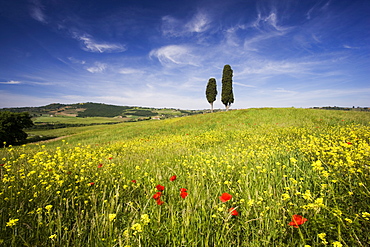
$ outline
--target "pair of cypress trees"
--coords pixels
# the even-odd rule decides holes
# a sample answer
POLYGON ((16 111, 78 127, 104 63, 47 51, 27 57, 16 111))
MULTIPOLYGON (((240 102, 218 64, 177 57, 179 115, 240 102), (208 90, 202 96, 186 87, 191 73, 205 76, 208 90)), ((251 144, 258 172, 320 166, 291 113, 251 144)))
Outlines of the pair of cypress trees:
MULTIPOLYGON (((225 65, 223 69, 222 84, 222 89, 221 100, 224 105, 225 105, 226 111, 227 111, 232 103, 234 103, 234 99, 232 83, 233 71, 230 65, 225 65)), ((217 88, 216 79, 214 78, 210 78, 207 85, 206 90, 206 97, 211 106, 211 112, 213 112, 213 104, 216 99, 217 92, 217 88)))

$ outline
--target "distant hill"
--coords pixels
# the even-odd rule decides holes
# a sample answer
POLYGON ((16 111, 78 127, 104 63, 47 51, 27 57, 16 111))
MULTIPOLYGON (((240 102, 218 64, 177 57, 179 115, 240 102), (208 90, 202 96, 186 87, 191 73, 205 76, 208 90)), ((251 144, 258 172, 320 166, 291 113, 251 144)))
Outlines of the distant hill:
POLYGON ((23 112, 29 112, 30 115, 34 117, 47 116, 59 116, 82 117, 113 117, 128 118, 128 120, 144 120, 153 118, 158 119, 190 115, 202 113, 204 111, 188 110, 183 110, 163 108, 158 109, 156 108, 134 107, 128 106, 121 106, 98 103, 87 102, 87 103, 66 104, 54 103, 45 106, 35 107, 2 108, 0 111, 23 112))

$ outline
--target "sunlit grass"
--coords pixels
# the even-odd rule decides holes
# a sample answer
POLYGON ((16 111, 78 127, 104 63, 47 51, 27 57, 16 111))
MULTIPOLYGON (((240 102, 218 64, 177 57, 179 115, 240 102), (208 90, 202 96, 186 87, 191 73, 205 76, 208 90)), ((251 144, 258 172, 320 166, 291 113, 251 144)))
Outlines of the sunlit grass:
POLYGON ((165 121, 130 123, 87 129, 80 134, 52 143, 5 148, 0 151, 1 193, 0 241, 6 246, 231 246, 320 246, 326 243, 331 246, 368 246, 370 242, 367 232, 370 226, 369 159, 370 117, 369 113, 349 112, 336 112, 300 109, 251 109, 171 119, 165 121), (291 223, 293 214, 302 216, 308 220, 297 224, 291 223), (165 187, 160 196, 161 206, 153 197, 158 191, 159 184, 165 187), (223 202, 218 197, 227 192, 232 198, 223 202), (181 197, 180 188, 186 189, 187 197, 181 197), (231 215, 232 209, 238 211, 237 215, 231 215))

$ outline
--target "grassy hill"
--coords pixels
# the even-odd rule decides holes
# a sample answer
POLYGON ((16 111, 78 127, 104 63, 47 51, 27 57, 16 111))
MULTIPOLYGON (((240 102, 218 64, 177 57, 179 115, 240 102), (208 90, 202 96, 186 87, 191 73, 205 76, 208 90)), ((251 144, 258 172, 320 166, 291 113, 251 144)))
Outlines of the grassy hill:
POLYGON ((269 109, 265 108, 204 114, 158 121, 131 122, 112 125, 99 125, 69 128, 64 128, 65 134, 69 131, 71 135, 61 140, 1 149, 0 240, 5 246, 236 246, 318 246, 326 244, 332 246, 370 246, 370 238, 367 232, 370 227, 369 194, 370 182, 370 116, 369 112, 315 110, 311 109, 269 109))
POLYGON ((195 110, 183 110, 164 108, 159 109, 155 108, 133 107, 112 105, 87 102, 89 103, 65 104, 56 103, 44 106, 36 107, 2 108, 0 111, 23 112, 29 112, 35 125, 26 132, 29 134, 28 142, 32 142, 41 140, 45 140, 65 135, 69 135, 80 131, 80 128, 87 126, 100 125, 107 125, 116 124, 124 122, 134 122, 153 119, 157 120, 161 120, 169 118, 186 116, 203 113, 203 111, 195 110), (55 129, 62 129, 57 131, 49 131, 55 129), (70 128, 67 130, 64 128, 70 128), (72 127, 77 127, 73 129, 72 127))
POLYGON ((13 112, 29 112, 33 117, 48 116, 58 116, 81 117, 116 117, 127 118, 130 120, 145 119, 149 119, 154 116, 157 116, 162 119, 177 116, 183 116, 201 113, 203 111, 187 110, 181 110, 162 108, 163 109, 141 107, 121 106, 98 103, 86 102, 88 103, 65 104, 55 103, 44 106, 36 107, 29 107, 7 108, 0 109, 13 112))

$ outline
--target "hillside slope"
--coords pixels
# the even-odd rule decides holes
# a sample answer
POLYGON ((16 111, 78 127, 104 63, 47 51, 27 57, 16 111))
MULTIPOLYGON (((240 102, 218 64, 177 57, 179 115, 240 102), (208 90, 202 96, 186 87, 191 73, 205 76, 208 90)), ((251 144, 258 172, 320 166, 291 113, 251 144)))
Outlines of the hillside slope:
POLYGON ((201 113, 203 111, 187 110, 181 110, 162 108, 163 109, 151 108, 113 105, 98 103, 86 102, 88 103, 65 104, 55 103, 44 106, 36 107, 29 107, 7 108, 0 109, 0 111, 23 112, 28 112, 34 117, 55 115, 56 116, 90 117, 118 117, 134 119, 143 118, 150 118, 154 116, 158 116, 160 118, 165 118, 177 116, 183 116, 201 113))

